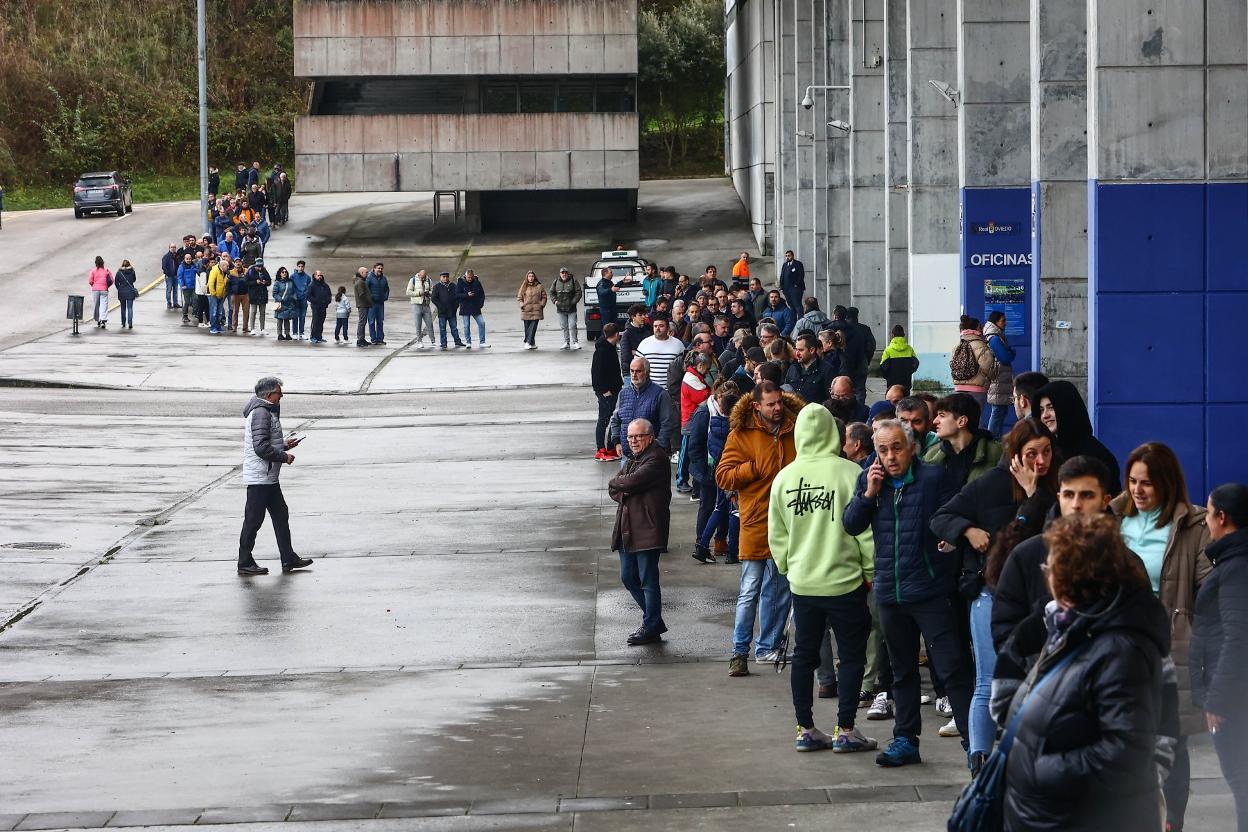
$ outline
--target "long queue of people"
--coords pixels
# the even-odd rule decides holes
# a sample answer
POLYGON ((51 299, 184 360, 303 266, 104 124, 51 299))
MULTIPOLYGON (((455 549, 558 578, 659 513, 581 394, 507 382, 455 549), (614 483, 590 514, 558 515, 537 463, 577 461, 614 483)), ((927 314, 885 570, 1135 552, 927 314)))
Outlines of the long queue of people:
POLYGON ((797 751, 876 752, 878 766, 919 764, 923 704, 935 703, 942 737, 960 738, 973 779, 988 771, 1000 736, 1008 757, 1000 809, 1004 829, 1183 829, 1190 787, 1189 738, 1209 730, 1236 800, 1240 832, 1248 828, 1248 595, 1248 486, 1219 485, 1202 505, 1190 502, 1183 471, 1172 449, 1153 441, 1134 449, 1123 466, 1094 435, 1086 404, 1075 385, 1031 372, 1012 375, 1004 395, 997 376, 1012 360, 1000 320, 963 320, 950 369, 960 389, 939 398, 907 389, 917 361, 898 331, 882 358, 889 396, 868 408, 855 376, 830 370, 820 353, 846 349, 847 309, 787 342, 772 320, 735 334, 720 317, 689 322, 643 307, 630 309, 627 328, 606 327, 595 352, 591 379, 599 402, 596 458, 623 461, 608 490, 620 504, 613 544, 621 556, 621 577, 643 614, 628 644, 653 644, 665 633, 657 562, 666 540, 673 461, 676 487, 699 502, 692 556, 702 563, 740 563, 741 572, 728 676, 749 676, 751 659, 781 668, 790 660, 797 751), (885 748, 859 730, 860 708, 868 720, 894 720, 885 748), (815 698, 839 699, 832 731, 815 726, 815 698), (1017 420, 1000 440, 980 420, 1004 398, 1005 413, 990 412, 988 424, 1003 428, 1010 408, 1017 420), (925 656, 933 692, 923 694, 921 660, 925 656), (687 324, 688 345, 672 333, 687 324))

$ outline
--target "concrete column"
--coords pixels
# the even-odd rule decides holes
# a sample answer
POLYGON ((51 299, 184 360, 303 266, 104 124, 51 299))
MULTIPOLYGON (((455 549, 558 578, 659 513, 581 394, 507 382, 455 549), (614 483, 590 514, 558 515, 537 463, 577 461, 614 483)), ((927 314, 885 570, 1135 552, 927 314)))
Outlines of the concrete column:
MULTIPOLYGON (((884 228, 886 237, 886 278, 885 317, 888 330, 898 324, 908 328, 909 260, 908 237, 908 150, 907 109, 908 101, 906 9, 906 0, 885 0, 885 40, 884 69, 886 84, 887 125, 884 140, 885 175, 886 192, 884 228)), ((884 343, 886 333, 877 333, 877 343, 884 343)))
POLYGON ((1031 368, 1030 328, 1031 224, 1029 0, 958 0, 958 4, 959 176, 962 203, 961 266, 962 270, 961 301, 965 313, 983 321, 992 310, 1006 313, 1006 337, 1017 353, 1013 365, 1016 372, 1031 368))
POLYGON ((1121 460, 1142 441, 1157 440, 1172 446, 1183 464, 1190 497, 1198 502, 1215 484, 1242 479, 1248 458, 1242 430, 1248 407, 1241 360, 1244 324, 1248 319, 1248 258, 1243 257, 1243 241, 1248 234, 1248 30, 1244 0, 1169 0, 1165 3, 1124 3, 1119 0, 1088 0, 1089 285, 1089 392, 1097 435, 1121 460))
MULTIPOLYGON (((830 117, 852 123, 851 144, 851 304, 859 308, 859 321, 871 327, 881 348, 886 345, 885 330, 886 283, 885 274, 885 136, 886 118, 884 60, 885 44, 884 21, 884 0, 848 0, 851 7, 852 24, 850 34, 851 107, 848 120, 842 113, 830 112, 830 117)), ((827 127, 829 136, 843 136, 843 132, 827 127)))
POLYGON ((955 106, 941 97, 928 81, 934 78, 954 86, 957 75, 957 0, 909 0, 907 8, 907 121, 909 194, 907 203, 908 217, 910 294, 907 301, 910 314, 910 340, 921 363, 915 379, 951 384, 947 360, 957 337, 956 327, 959 311, 959 205, 957 143, 958 123, 955 106))
MULTIPOLYGON (((795 50, 797 46, 795 28, 795 3, 791 0, 774 0, 774 17, 776 29, 775 56, 776 101, 777 111, 773 122, 778 158, 774 180, 776 219, 774 226, 775 247, 778 253, 797 246, 797 144, 793 116, 800 100, 800 93, 795 93, 795 50)), ((783 257, 776 257, 777 265, 783 257)), ((775 268, 777 279, 779 266, 775 268)))
MULTIPOLYGON (((813 190, 812 195, 811 228, 812 248, 807 255, 815 265, 811 290, 816 289, 830 272, 829 251, 828 140, 826 128, 820 129, 826 122, 830 102, 827 94, 817 91, 813 97, 815 105, 810 112, 798 107, 799 119, 803 129, 811 132, 813 190)), ((826 22, 827 7, 838 0, 798 0, 798 2, 809 2, 811 7, 811 34, 812 54, 810 84, 827 85, 829 58, 826 22)))
MULTIPOLYGON (((847 304, 851 294, 851 255, 850 140, 842 134, 833 134, 827 142, 826 166, 828 178, 827 202, 828 208, 828 256, 827 281, 822 292, 817 294, 825 308, 838 303, 847 304)), ((850 27, 849 0, 828 0, 826 6, 826 44, 827 66, 826 85, 850 85, 849 31, 850 27)), ((828 90, 823 92, 825 103, 824 117, 818 126, 827 134, 828 112, 846 112, 848 102, 847 91, 828 90)))
MULTIPOLYGON (((792 246, 800 259, 807 263, 807 281, 818 285, 824 276, 814 255, 814 207, 816 199, 814 171, 816 155, 812 139, 796 135, 800 130, 808 130, 809 112, 796 105, 786 112, 788 129, 796 136, 796 178, 797 182, 796 233, 792 246)), ((813 83, 814 58, 813 17, 812 0, 792 0, 795 18, 795 46, 793 54, 793 94, 795 102, 800 102, 807 86, 813 83)))
POLYGON ((1087 221, 1088 217, 1087 96, 1087 0, 1031 0, 1030 28, 1031 94, 1032 268, 1031 342, 1034 366, 1051 379, 1067 379, 1087 391, 1087 221))

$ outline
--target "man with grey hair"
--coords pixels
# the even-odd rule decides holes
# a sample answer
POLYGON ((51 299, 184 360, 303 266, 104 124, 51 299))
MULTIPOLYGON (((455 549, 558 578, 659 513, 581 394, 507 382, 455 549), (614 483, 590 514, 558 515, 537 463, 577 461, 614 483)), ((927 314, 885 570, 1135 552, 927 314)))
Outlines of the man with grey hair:
POLYGON ((938 538, 930 531, 931 517, 957 493, 957 485, 942 466, 925 464, 918 456, 913 428, 907 422, 892 419, 876 422, 874 436, 876 459, 859 477, 842 523, 851 536, 872 529, 875 547, 874 588, 882 634, 893 672, 892 690, 897 712, 893 740, 876 758, 877 765, 892 767, 922 762, 919 754, 920 712, 919 637, 926 639, 929 658, 950 699, 957 728, 965 738, 972 686, 971 659, 953 601, 960 559, 940 550, 938 538))
POLYGON ((272 520, 284 573, 309 566, 313 560, 301 557, 293 550, 289 526, 289 513, 280 487, 279 478, 282 465, 294 464, 295 458, 289 451, 299 445, 301 439, 284 435, 280 420, 280 401, 283 395, 281 380, 275 377, 263 377, 255 384, 255 394, 244 409, 244 444, 242 474, 247 493, 243 526, 241 532, 237 570, 239 575, 251 576, 268 574, 269 570, 256 564, 253 554, 255 540, 267 511, 272 520))
POLYGON ((658 562, 660 553, 666 551, 670 524, 671 474, 665 451, 657 444, 653 423, 645 418, 634 418, 627 422, 626 438, 629 448, 629 459, 608 484, 608 494, 618 505, 612 537, 612 548, 619 553, 622 582, 642 611, 642 626, 627 637, 627 644, 634 646, 659 642, 667 628, 662 618, 658 562))
POLYGON ((617 453, 623 456, 622 467, 632 458, 632 449, 626 443, 627 427, 633 419, 645 419, 655 426, 655 443, 669 453, 675 428, 673 423, 671 398, 664 388, 650 380, 650 364, 643 357, 634 357, 629 365, 629 384, 624 386, 617 397, 616 407, 608 426, 608 447, 615 446, 617 453))

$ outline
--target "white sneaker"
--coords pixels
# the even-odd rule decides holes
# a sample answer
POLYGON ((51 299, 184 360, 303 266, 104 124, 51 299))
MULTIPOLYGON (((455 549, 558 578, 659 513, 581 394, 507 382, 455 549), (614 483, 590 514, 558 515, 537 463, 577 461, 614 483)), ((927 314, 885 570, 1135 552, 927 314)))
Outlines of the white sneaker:
POLYGON ((560 348, 561 351, 567 351, 571 349, 571 348, 569 344, 565 342, 560 348))
POLYGON ((886 692, 881 692, 876 695, 873 703, 869 708, 867 712, 867 719, 872 720, 883 720, 892 719, 894 715, 893 703, 886 692))
POLYGON ((920 698, 920 705, 927 705, 932 704, 934 700, 933 696, 926 694, 922 694, 920 698))
POLYGON ((485 348, 487 349, 492 347, 492 344, 483 342, 482 342, 478 344, 479 348, 485 348))
POLYGON ((759 663, 775 663, 781 659, 781 652, 777 650, 769 650, 771 651, 757 652, 755 656, 755 661, 759 663))
POLYGON ((951 719, 938 730, 938 735, 942 737, 960 737, 961 735, 957 727, 955 720, 951 719))
POLYGON ((572 345, 571 349, 574 350, 581 350, 582 348, 579 342, 574 342, 572 345))
POLYGON ((936 702, 936 712, 943 716, 952 716, 953 711, 948 696, 940 697, 936 702))

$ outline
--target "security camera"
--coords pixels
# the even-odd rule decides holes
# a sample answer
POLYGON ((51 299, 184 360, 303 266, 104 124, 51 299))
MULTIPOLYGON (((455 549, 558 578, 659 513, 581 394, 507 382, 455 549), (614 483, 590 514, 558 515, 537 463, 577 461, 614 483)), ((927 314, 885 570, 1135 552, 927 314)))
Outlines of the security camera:
POLYGON ((851 125, 845 121, 839 120, 834 120, 827 122, 827 126, 847 135, 851 132, 851 125))
POLYGON ((960 97, 960 92, 943 81, 933 80, 927 81, 939 94, 957 107, 960 97))
POLYGON ((807 110, 811 109, 814 105, 814 100, 808 92, 802 100, 800 105, 807 110))

